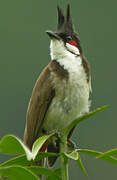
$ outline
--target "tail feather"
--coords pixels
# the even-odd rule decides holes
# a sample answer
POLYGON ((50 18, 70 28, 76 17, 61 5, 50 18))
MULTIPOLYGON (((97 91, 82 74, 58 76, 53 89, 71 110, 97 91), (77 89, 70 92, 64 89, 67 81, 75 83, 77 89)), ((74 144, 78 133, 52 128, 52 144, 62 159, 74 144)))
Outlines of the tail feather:
MULTIPOLYGON (((59 141, 57 140, 55 141, 53 143, 53 141, 49 143, 47 148, 47 152, 55 153, 59 153, 60 148, 59 147, 59 141)), ((48 157, 47 162, 48 162, 48 166, 51 167, 53 166, 57 159, 56 155, 55 157, 48 157)))

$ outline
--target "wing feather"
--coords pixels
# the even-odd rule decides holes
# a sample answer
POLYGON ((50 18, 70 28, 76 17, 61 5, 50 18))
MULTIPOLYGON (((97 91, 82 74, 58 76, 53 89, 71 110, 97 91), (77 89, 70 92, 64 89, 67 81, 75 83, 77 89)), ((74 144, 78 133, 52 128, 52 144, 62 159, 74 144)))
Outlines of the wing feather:
POLYGON ((25 131, 24 136, 24 141, 25 145, 26 145, 31 149, 34 142, 39 136, 41 132, 43 123, 44 122, 44 118, 48 109, 49 106, 55 94, 55 91, 50 78, 51 74, 50 74, 51 72, 48 65, 42 72, 37 81, 34 87, 30 100, 27 112, 26 123, 25 131))

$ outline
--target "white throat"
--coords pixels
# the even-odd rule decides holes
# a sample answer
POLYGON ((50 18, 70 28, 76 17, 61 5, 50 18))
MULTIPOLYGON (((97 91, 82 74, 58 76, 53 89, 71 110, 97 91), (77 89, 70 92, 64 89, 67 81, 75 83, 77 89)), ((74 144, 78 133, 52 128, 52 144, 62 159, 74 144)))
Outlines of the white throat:
POLYGON ((71 56, 71 58, 73 57, 77 57, 75 56, 80 55, 80 53, 77 47, 74 46, 69 44, 70 43, 66 43, 66 48, 63 41, 62 40, 58 40, 54 39, 52 41, 51 39, 50 46, 50 52, 51 58, 52 60, 57 59, 59 59, 69 57, 71 56))

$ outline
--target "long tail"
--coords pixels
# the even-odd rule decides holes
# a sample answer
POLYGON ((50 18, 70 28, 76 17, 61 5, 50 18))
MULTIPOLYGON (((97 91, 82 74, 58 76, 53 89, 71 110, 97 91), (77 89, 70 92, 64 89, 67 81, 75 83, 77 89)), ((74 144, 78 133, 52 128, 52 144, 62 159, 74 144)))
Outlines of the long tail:
MULTIPOLYGON (((60 149, 59 145, 59 141, 57 138, 57 140, 53 142, 53 141, 49 143, 47 148, 47 152, 55 153, 59 153, 60 149)), ((51 167, 53 166, 57 159, 57 156, 52 156, 54 157, 48 157, 48 166, 51 167)))

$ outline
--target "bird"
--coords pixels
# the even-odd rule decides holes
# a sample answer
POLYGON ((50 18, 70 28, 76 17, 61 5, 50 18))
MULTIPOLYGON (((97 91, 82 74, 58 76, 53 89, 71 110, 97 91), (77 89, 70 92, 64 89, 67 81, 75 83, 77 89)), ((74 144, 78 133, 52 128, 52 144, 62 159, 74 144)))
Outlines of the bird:
MULTIPOLYGON (((26 116, 26 123, 24 135, 24 144, 31 150, 33 144, 40 136, 48 134, 54 131, 63 134, 68 125, 72 122, 77 118, 84 114, 89 112, 90 104, 91 80, 90 66, 83 53, 83 52, 78 34, 75 31, 70 11, 70 6, 68 3, 65 16, 63 10, 57 5, 58 19, 57 31, 52 31, 48 30, 46 32, 50 39, 50 55, 51 59, 48 65, 44 69, 39 76, 33 89, 31 97, 29 103, 26 116)), ((54 152, 59 153, 59 138, 52 139, 52 140, 45 143, 42 147, 40 151, 54 152)), ((50 167, 54 165, 57 157, 48 157, 48 163, 50 167)), ((74 127, 68 135, 68 142, 74 130, 74 127)))

